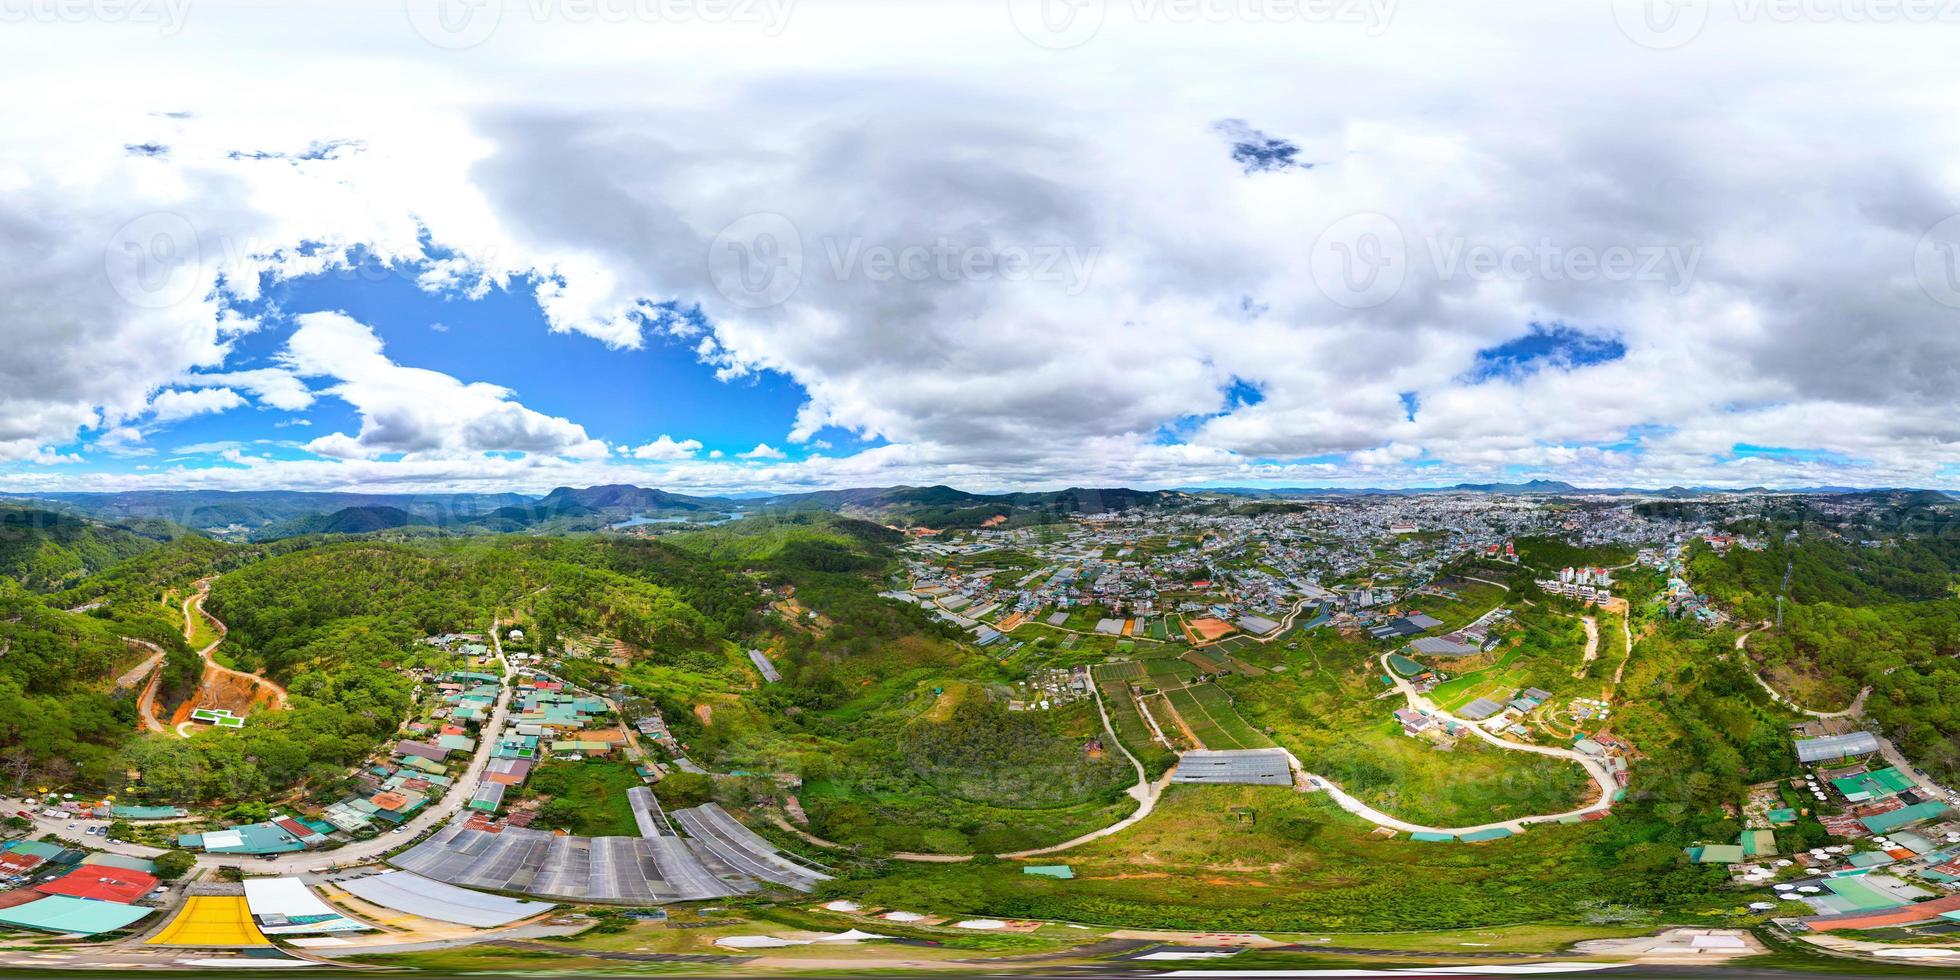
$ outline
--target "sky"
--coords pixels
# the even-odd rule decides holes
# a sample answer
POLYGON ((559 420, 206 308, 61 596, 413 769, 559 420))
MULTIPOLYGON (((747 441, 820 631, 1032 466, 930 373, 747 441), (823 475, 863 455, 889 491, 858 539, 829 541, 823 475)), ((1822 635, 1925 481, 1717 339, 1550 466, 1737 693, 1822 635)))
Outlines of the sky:
POLYGON ((702 493, 942 483, 978 491, 1086 486, 1424 486, 1547 478, 1588 486, 1960 486, 1960 6, 1916 0, 1563 0, 1475 6, 1439 0, 437 0, 259 4, 200 0, 0 0, 0 464, 0 492, 177 488, 533 491, 616 482, 702 493))

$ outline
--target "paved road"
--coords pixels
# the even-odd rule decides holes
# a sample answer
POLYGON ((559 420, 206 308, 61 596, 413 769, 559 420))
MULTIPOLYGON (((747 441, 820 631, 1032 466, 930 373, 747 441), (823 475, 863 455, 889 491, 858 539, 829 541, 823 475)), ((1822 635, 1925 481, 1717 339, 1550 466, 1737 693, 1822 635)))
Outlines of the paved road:
POLYGON ((1150 815, 1175 770, 1166 772, 1156 783, 1149 782, 1145 769, 1140 762, 1115 735, 1098 686, 1091 682, 1090 686, 1107 736, 1132 764, 1139 781, 1126 792, 1140 803, 1138 808, 1128 816, 1112 824, 1056 845, 997 855, 1002 858, 1030 857, 1060 852, 1094 840, 1113 835, 1127 829, 1150 815))
MULTIPOLYGON (((301 852, 268 860, 240 854, 197 854, 196 864, 201 867, 240 866, 259 874, 295 874, 319 867, 349 867, 368 863, 442 825, 463 808, 471 798, 508 721, 508 709, 512 691, 510 684, 515 672, 501 650, 500 619, 493 617, 492 644, 503 673, 503 687, 491 716, 480 732, 477 750, 464 774, 455 781, 442 799, 405 824, 400 833, 386 833, 371 839, 351 843, 331 851, 301 852)), ((96 849, 136 857, 153 858, 163 853, 163 849, 125 842, 113 844, 101 837, 83 836, 86 828, 109 823, 103 820, 80 820, 69 817, 53 818, 35 817, 35 832, 85 840, 96 849)), ((0 800, 7 813, 19 808, 16 801, 0 800)))
POLYGON ((1468 827, 1440 828, 1410 823, 1376 810, 1342 790, 1337 783, 1307 771, 1295 758, 1294 762, 1313 788, 1324 789, 1343 808, 1379 825, 1408 832, 1428 832, 1460 834, 1496 828, 1520 831, 1528 824, 1549 822, 1608 810, 1620 786, 1612 774, 1597 760, 1573 750, 1515 742, 1495 735, 1478 725, 1443 711, 1388 666, 1386 653, 1382 660, 1384 672, 1394 680, 1411 708, 1466 727, 1479 738, 1501 749, 1533 753, 1575 762, 1584 768, 1601 790, 1600 799, 1587 806, 1559 813, 1529 816, 1468 827))
POLYGON ((146 640, 129 637, 123 637, 125 642, 143 647, 151 651, 151 655, 116 680, 114 686, 118 689, 132 689, 161 664, 167 654, 162 648, 146 640))

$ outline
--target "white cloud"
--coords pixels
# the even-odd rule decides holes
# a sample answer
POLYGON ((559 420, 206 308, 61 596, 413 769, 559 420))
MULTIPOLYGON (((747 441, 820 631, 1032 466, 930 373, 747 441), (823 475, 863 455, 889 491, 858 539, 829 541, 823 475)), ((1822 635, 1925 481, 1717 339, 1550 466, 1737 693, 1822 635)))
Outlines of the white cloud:
POLYGON ((286 411, 300 411, 308 408, 315 402, 315 397, 302 380, 291 372, 277 368, 258 368, 254 369, 193 375, 189 380, 196 383, 230 385, 248 390, 263 404, 286 411))
POLYGON ((245 405, 247 401, 231 388, 216 387, 185 390, 171 389, 160 392, 151 401, 150 407, 156 422, 167 423, 199 415, 220 413, 245 405))
POLYGON ((482 382, 466 383, 443 373, 396 364, 385 355, 382 342, 371 328, 340 312, 302 313, 281 357, 284 366, 300 377, 333 379, 323 392, 347 402, 361 415, 362 425, 357 434, 334 433, 312 440, 306 447, 317 455, 358 460, 391 454, 421 457, 501 452, 602 459, 608 448, 573 421, 536 412, 517 402, 509 389, 482 382))
POLYGON ((762 442, 750 450, 736 455, 743 459, 758 460, 776 460, 785 459, 787 454, 762 442))
POLYGON ((693 439, 675 441, 669 435, 663 434, 653 441, 635 448, 619 447, 619 453, 641 460, 676 460, 689 458, 700 451, 704 446, 700 441, 693 439))
POLYGON ((10 110, 0 161, 0 461, 30 461, 92 432, 105 452, 140 452, 145 407, 244 392, 271 409, 306 409, 313 379, 360 411, 361 427, 311 444, 334 459, 226 472, 238 485, 474 485, 632 478, 691 487, 948 481, 977 488, 1100 482, 1450 482, 1525 468, 1588 483, 1880 482, 1949 486, 1960 454, 1952 309, 1929 301, 1911 265, 1918 238, 1960 200, 1960 124, 1936 111, 1952 92, 1949 37, 1911 25, 1733 24, 1718 11, 1701 39, 1664 57, 1629 43, 1599 6, 1541 2, 1472 11, 1438 0, 1405 0, 1388 32, 1127 21, 1116 3, 1099 37, 1058 57, 1015 34, 999 3, 948 2, 926 10, 843 4, 802 11, 780 39, 709 24, 540 24, 437 59, 400 19, 335 18, 299 40, 270 12, 222 3, 203 7, 170 46, 147 45, 109 25, 17 25, 0 39, 10 79, 51 96, 10 110), (265 326, 226 307, 287 276, 339 269, 357 246, 419 286, 457 301, 534 281, 551 328, 632 349, 659 323, 727 378, 779 371, 808 392, 788 438, 816 448, 828 426, 886 443, 842 458, 724 460, 681 431, 610 459, 576 422, 527 409, 508 391, 394 363, 360 324, 296 337, 287 368, 237 367, 265 326), (1389 302, 1356 310, 1331 302, 1314 280, 1317 239, 1357 211, 1388 215, 1408 249, 1407 282, 1389 302), (786 217, 803 249, 800 281, 783 304, 755 309, 721 295, 709 270, 718 232, 755 211, 786 217), (1468 383, 1477 351, 1522 335, 1530 322, 1563 322, 1625 342, 1624 361, 1468 383), (1692 281, 1572 277, 1530 264, 1484 276, 1456 259, 1482 249, 1529 258, 1542 241, 1569 252, 1666 247, 1696 255, 1692 281), (1046 249, 1060 278, 873 274, 866 250, 944 247, 959 257, 1046 249), (1313 168, 1246 175, 1216 135, 1223 118, 1293 142, 1313 168), (297 149, 330 137, 361 141, 336 159, 233 159, 232 150, 297 149), (1834 450, 1844 461, 1738 457, 1737 443, 1834 450), (1224 411, 1234 378, 1257 386, 1264 400, 1224 411), (666 302, 700 305, 706 326, 661 315, 666 302), (168 144, 167 156, 130 158, 128 142, 168 144), (144 104, 165 76, 170 106, 144 104))

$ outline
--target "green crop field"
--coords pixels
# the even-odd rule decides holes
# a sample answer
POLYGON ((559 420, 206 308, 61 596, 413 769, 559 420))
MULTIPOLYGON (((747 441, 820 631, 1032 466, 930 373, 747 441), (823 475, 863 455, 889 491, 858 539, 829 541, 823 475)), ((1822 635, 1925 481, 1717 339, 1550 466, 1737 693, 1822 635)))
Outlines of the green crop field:
POLYGON ((1126 681, 1144 677, 1146 673, 1144 664, 1137 661, 1120 661, 1095 666, 1092 671, 1094 676, 1099 682, 1114 681, 1126 681))
POLYGON ((1134 691, 1128 683, 1120 680, 1107 680, 1099 684, 1100 694, 1117 738, 1145 767, 1151 778, 1155 778, 1175 763, 1176 756, 1154 739, 1136 704, 1134 691))
POLYGON ((1190 694, 1200 704, 1211 719, 1236 745, 1231 747, 1242 748, 1255 748, 1270 747, 1273 743, 1244 720, 1234 708, 1228 695, 1224 690, 1214 684, 1205 684, 1189 689, 1190 694))
POLYGON ((1195 678, 1197 674, 1197 668, 1180 659, 1159 658, 1143 661, 1150 681, 1156 686, 1177 685, 1195 678))
POLYGON ((1210 717, 1187 688, 1173 688, 1166 692, 1167 699, 1197 739, 1208 749, 1231 749, 1240 747, 1210 717))

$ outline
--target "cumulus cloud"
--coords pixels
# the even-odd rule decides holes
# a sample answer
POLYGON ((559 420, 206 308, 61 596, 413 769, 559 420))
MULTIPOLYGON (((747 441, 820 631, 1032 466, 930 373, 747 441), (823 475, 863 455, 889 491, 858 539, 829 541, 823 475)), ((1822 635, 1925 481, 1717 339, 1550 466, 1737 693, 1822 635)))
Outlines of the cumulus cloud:
POLYGON ((760 460, 778 460, 787 458, 787 454, 783 451, 770 446, 765 443, 760 443, 751 450, 737 454, 741 459, 760 460))
POLYGON ((290 371, 277 368, 254 368, 256 369, 196 374, 191 380, 200 383, 228 385, 248 390, 264 405, 287 411, 301 411, 310 407, 315 401, 314 395, 301 379, 290 371))
MULTIPOLYGON (((981 488, 1078 483, 1299 482, 1365 485, 1542 475, 1595 483, 1950 483, 1960 456, 1960 331, 1912 262, 1925 232, 1960 207, 1960 127, 1927 115, 1925 95, 1950 77, 1948 40, 1912 25, 1711 24, 1665 67, 1592 6, 1530 2, 1494 12, 1418 0, 1377 37, 1328 24, 1309 38, 1222 26, 1127 23, 1117 5, 1093 42, 1064 59, 1025 43, 994 3, 934 5, 930 31, 915 12, 845 5, 798 13, 814 47, 680 25, 545 25, 518 50, 495 43, 437 61, 402 27, 396 76, 333 57, 335 36, 295 42, 213 9, 167 51, 125 46, 78 69, 73 39, 27 24, 0 41, 12 73, 56 97, 17 109, 0 146, 0 317, 0 460, 26 461, 97 432, 93 445, 136 451, 151 398, 222 389, 291 412, 326 394, 356 407, 362 425, 311 443, 328 460, 270 461, 222 477, 262 485, 438 485, 636 480, 690 488, 944 481, 981 488), (787 436, 798 445, 842 429, 876 446, 839 457, 704 453, 684 429, 610 459, 576 422, 528 410, 510 392, 394 363, 363 324, 303 320, 281 366, 237 366, 255 324, 234 313, 266 283, 342 267, 356 250, 452 302, 533 284, 549 328, 628 350, 666 333, 730 381, 774 371, 807 393, 787 436), (174 78, 168 108, 116 100, 162 70, 174 78), (902 26, 957 43, 879 44, 902 26), (203 57, 250 37, 250 64, 203 57), (353 90, 322 93, 304 84, 330 72, 353 90), (1222 396, 1240 382, 1262 393, 1256 403, 1222 396), (1738 445, 1826 450, 1764 456, 1738 445)), ((65 466, 59 475, 10 468, 0 480, 76 486, 91 477, 65 466)), ((142 480, 203 479, 162 468, 142 480)))
POLYGON ((411 457, 467 455, 497 452, 585 458, 604 458, 608 449, 576 423, 523 407, 508 388, 482 382, 467 383, 439 372, 396 364, 385 355, 382 342, 371 328, 338 311, 301 314, 281 358, 286 368, 300 377, 331 379, 322 392, 345 401, 360 414, 362 425, 356 434, 335 432, 310 441, 306 448, 322 456, 361 460, 395 453, 411 457))
POLYGON ((669 435, 663 434, 653 441, 634 448, 620 447, 619 453, 641 460, 675 460, 688 458, 699 452, 704 445, 696 439, 674 440, 669 435))
POLYGON ((172 422, 198 415, 220 413, 245 405, 246 400, 231 388, 171 389, 160 392, 151 401, 150 408, 157 422, 172 422))

